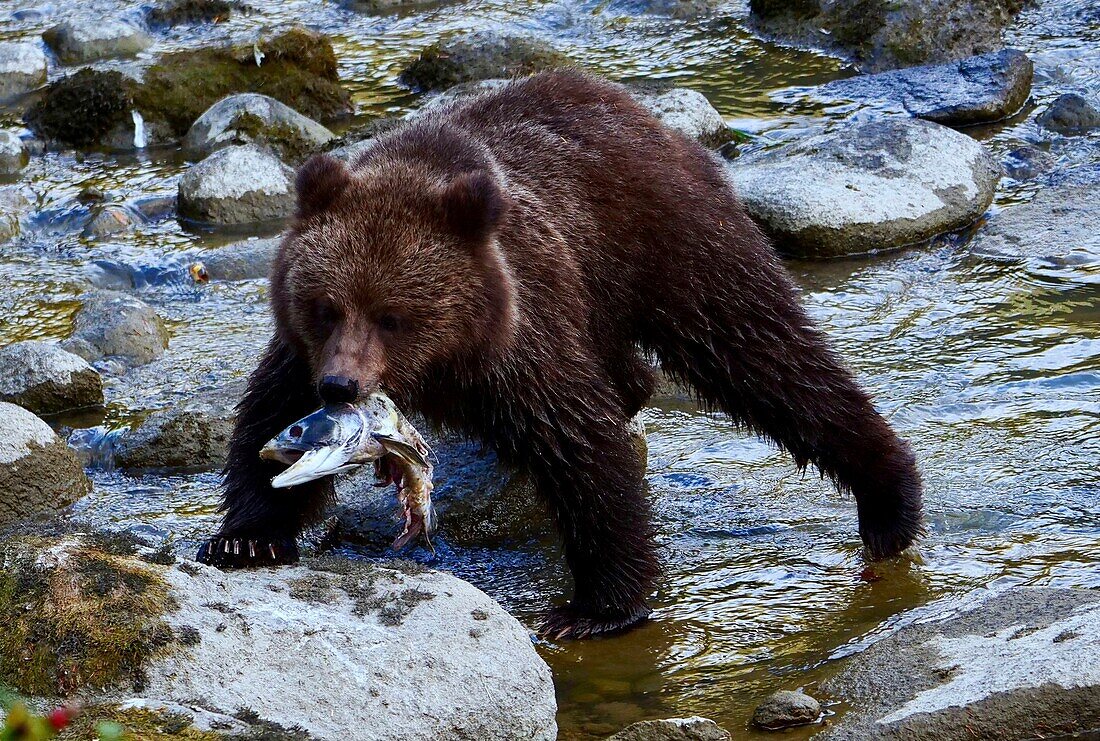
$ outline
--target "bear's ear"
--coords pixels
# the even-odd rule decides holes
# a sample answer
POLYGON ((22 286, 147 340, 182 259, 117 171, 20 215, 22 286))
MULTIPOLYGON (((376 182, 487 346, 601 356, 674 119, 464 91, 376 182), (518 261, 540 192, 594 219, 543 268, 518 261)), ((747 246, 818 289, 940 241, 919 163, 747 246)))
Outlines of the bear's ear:
POLYGON ((488 171, 480 170, 461 174, 446 184, 443 196, 443 210, 449 228, 460 237, 480 241, 488 236, 500 226, 508 209, 508 200, 496 181, 488 171))
POLYGON ((299 169, 296 180, 296 187, 298 202, 297 215, 299 219, 305 219, 326 209, 338 198, 350 181, 350 175, 343 162, 329 155, 321 154, 311 158, 299 169))

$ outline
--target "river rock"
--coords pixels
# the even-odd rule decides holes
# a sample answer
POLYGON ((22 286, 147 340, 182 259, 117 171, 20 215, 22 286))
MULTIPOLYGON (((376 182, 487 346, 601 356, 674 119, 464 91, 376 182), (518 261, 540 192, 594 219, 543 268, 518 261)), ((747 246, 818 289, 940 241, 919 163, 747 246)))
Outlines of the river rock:
POLYGON ((64 350, 52 342, 26 341, 12 344, 0 349, 0 400, 17 404, 37 414, 51 414, 68 410, 102 405, 103 401, 102 381, 99 374, 82 358, 64 350))
POLYGON ((168 469, 207 470, 221 469, 224 465, 235 416, 231 409, 202 406, 168 409, 154 412, 136 429, 121 436, 114 444, 114 461, 116 466, 123 469, 168 469))
POLYGON ((814 723, 821 717, 821 706, 817 700, 799 691, 777 691, 764 700, 754 711, 752 722, 756 727, 767 730, 775 730, 814 723))
POLYGON ((40 137, 48 141, 79 147, 104 144, 117 137, 117 131, 132 120, 133 99, 131 90, 132 82, 118 71, 106 71, 83 68, 75 73, 50 83, 39 98, 23 115, 27 125, 40 137))
POLYGON ((265 278, 269 276, 281 241, 280 237, 244 241, 209 250, 197 255, 195 261, 190 264, 189 271, 192 277, 199 282, 210 280, 239 281, 265 278))
POLYGON ((809 136, 779 149, 742 156, 726 165, 731 183, 751 213, 773 235, 780 250, 798 257, 825 257, 872 252, 921 242, 974 222, 990 205, 1000 174, 999 166, 977 141, 946 127, 917 119, 889 118, 845 124, 841 129, 809 136))
POLYGON ((82 231, 82 236, 90 238, 100 238, 120 233, 129 230, 142 220, 136 211, 121 204, 108 204, 94 208, 90 219, 82 231))
POLYGON ((1100 231, 1095 226, 1100 223, 1100 174, 1093 182, 1067 185, 1051 184, 1039 190, 1030 202, 1007 207, 990 218, 981 228, 970 243, 970 249, 974 254, 1005 261, 1035 264, 1040 267, 1075 265, 1100 265, 1100 231))
POLYGON ((1093 590, 1053 589, 1017 587, 997 592, 979 590, 962 598, 950 597, 918 610, 900 627, 849 660, 842 673, 822 684, 822 690, 847 703, 850 709, 817 737, 825 740, 918 738, 929 741, 956 739, 964 727, 967 737, 1005 740, 1061 737, 1100 728, 1100 663, 1092 659, 1100 654, 1100 594, 1093 590))
POLYGON ((719 6, 718 0, 640 0, 629 0, 625 3, 611 3, 612 8, 619 5, 626 6, 622 9, 628 12, 641 12, 658 15, 663 15, 682 20, 694 19, 707 16, 715 12, 719 6))
POLYGON ((18 173, 27 163, 29 158, 25 144, 20 137, 10 131, 0 129, 0 177, 9 177, 18 173))
POLYGON ((608 738, 607 741, 730 741, 731 735, 711 720, 697 716, 686 718, 675 718, 643 721, 635 723, 608 738))
POLYGON ((168 332, 163 321, 152 307, 132 297, 108 291, 98 291, 84 297, 82 307, 76 316, 73 334, 60 346, 92 363, 107 358, 116 359, 129 366, 142 365, 162 355, 168 343, 168 332))
POLYGON ((547 69, 569 66, 570 61, 567 56, 553 48, 548 42, 533 36, 508 35, 490 31, 480 31, 455 36, 427 47, 402 72, 399 79, 405 84, 417 90, 443 90, 465 82, 499 78, 524 76, 547 69))
POLYGON ((11 185, 7 186, 0 186, 0 244, 20 235, 23 222, 33 211, 33 206, 19 186, 11 185))
POLYGON ((317 122, 300 114, 284 104, 268 96, 252 93, 244 93, 229 96, 217 102, 202 115, 191 127, 184 139, 185 149, 204 156, 226 146, 255 142, 276 149, 287 161, 299 161, 335 137, 332 132, 317 122))
POLYGON ((146 22, 153 27, 170 27, 208 22, 218 23, 228 21, 235 12, 249 12, 249 7, 243 3, 224 0, 171 0, 150 8, 146 13, 146 22))
POLYGON ((294 172, 269 150, 251 144, 221 148, 190 169, 179 179, 178 206, 181 216, 203 222, 226 225, 261 223, 283 219, 292 215, 295 207, 294 172))
POLYGON ((1081 135, 1100 128, 1100 111, 1095 104, 1078 94, 1065 94, 1060 96, 1044 111, 1038 116, 1037 121, 1046 129, 1065 135, 1081 135))
POLYGON ((1008 152, 1003 160, 1002 165, 1006 176, 1019 181, 1032 180, 1053 170, 1057 163, 1056 158, 1048 151, 1035 145, 1024 145, 1008 152))
POLYGON ((1003 50, 940 65, 929 65, 854 77, 827 84, 813 91, 814 97, 833 101, 840 99, 897 107, 914 116, 939 123, 960 126, 1003 119, 1017 112, 1029 98, 1034 65, 1024 53, 1014 50, 1003 50))
POLYGON ((898 2, 869 2, 865 0, 750 0, 752 20, 765 33, 842 53, 857 62, 864 71, 875 72, 922 64, 937 64, 981 54, 1003 48, 1002 33, 1025 3, 1020 0, 902 0, 898 2))
POLYGON ((0 104, 35 89, 46 82, 47 72, 47 61, 46 56, 39 43, 29 42, 7 41, 0 43, 0 104))
POLYGON ((635 99, 649 110, 667 126, 701 142, 706 146, 717 147, 730 139, 730 130, 721 115, 701 93, 687 88, 674 87, 662 89, 631 88, 631 93, 635 99))
POLYGON ((90 491, 91 486, 75 456, 47 424, 32 413, 14 404, 0 401, 0 527, 6 527, 43 512, 59 510, 90 491))
POLYGON ((153 40, 139 27, 120 18, 88 17, 79 20, 63 22, 43 33, 43 39, 56 55, 61 63, 66 65, 79 64, 105 58, 133 56, 150 46, 153 40))

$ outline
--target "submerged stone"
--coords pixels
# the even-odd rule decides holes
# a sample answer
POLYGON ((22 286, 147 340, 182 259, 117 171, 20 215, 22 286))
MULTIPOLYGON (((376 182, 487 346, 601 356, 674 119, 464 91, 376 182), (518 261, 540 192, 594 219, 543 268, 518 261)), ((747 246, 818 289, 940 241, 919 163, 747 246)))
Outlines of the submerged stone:
POLYGON ((19 235, 22 229, 23 222, 33 211, 33 206, 20 187, 13 185, 8 186, 0 186, 0 244, 19 235))
POLYGON ((47 81, 47 59, 39 43, 18 41, 2 41, 0 45, 0 104, 35 89, 47 81))
POLYGON ((672 718, 637 722, 608 738, 607 741, 730 741, 731 737, 730 733, 718 726, 714 721, 697 716, 686 718, 672 718))
MULTIPOLYGON (((0 528, 6 528, 44 513, 57 512, 90 491, 91 486, 74 454, 46 423, 29 411, 17 405, 0 401, 0 528)), ((0 617, 5 627, 0 633, 0 676, 5 677, 5 684, 11 684, 13 675, 6 671, 2 654, 5 638, 10 636, 12 624, 3 614, 3 598, 13 599, 11 592, 4 589, 4 579, 10 578, 7 563, 0 570, 0 617)), ((19 660, 8 654, 8 661, 19 660)))
POLYGON ((136 429, 121 436, 114 444, 114 462, 121 469, 159 469, 215 470, 224 467, 235 414, 230 410, 211 407, 188 407, 162 410, 153 413, 136 429))
POLYGON ((66 351, 56 344, 39 341, 26 341, 12 344, 0 349, 0 400, 17 404, 37 414, 52 414, 68 410, 101 405, 103 401, 102 381, 99 374, 83 358, 66 351))
POLYGON ((199 282, 211 280, 238 281, 265 278, 269 275, 277 253, 281 238, 272 238, 244 241, 209 250, 195 256, 195 260, 188 266, 192 277, 199 282))
POLYGON ((841 129, 813 135, 774 150, 748 154, 726 164, 726 171, 733 186, 753 217, 764 225, 782 252, 801 257, 826 257, 873 252, 918 243, 972 223, 988 208, 1001 173, 998 165, 980 143, 947 127, 918 119, 891 118, 846 124, 841 129))
POLYGON ((268 150, 252 145, 227 147, 219 150, 188 170, 179 180, 178 205, 181 216, 202 222, 225 225, 273 222, 293 215, 296 202, 293 171, 268 150))
POLYGON ((1062 94, 1037 118, 1038 123, 1047 129, 1065 135, 1081 135, 1100 128, 1100 108, 1082 96, 1075 94, 1062 94))
POLYGON ((178 25, 202 23, 206 22, 217 23, 228 21, 235 12, 246 12, 250 9, 246 4, 229 0, 171 0, 150 8, 146 14, 146 21, 150 26, 161 27, 173 27, 178 25))
POLYGON ((26 146, 20 137, 10 131, 0 129, 0 177, 9 177, 16 174, 27 164, 29 157, 26 146))
POLYGON ((168 332, 163 321, 151 307, 133 297, 108 291, 99 291, 84 297, 82 308, 77 312, 72 335, 60 344, 63 348, 92 362, 108 358, 116 359, 129 366, 142 365, 162 355, 168 343, 168 332))
POLYGON ((1000 120, 1017 112, 1028 101, 1033 71, 1032 61, 1023 53, 1015 50, 1003 50, 940 65, 930 65, 859 76, 830 83, 811 91, 814 97, 825 100, 847 99, 865 103, 893 105, 916 117, 947 125, 966 125, 1000 120))
POLYGON ((817 721, 821 715, 821 706, 817 700, 799 691, 778 691, 766 698, 754 711, 752 722, 756 727, 767 730, 775 730, 809 724, 817 721))
POLYGON ((568 57, 538 37, 509 35, 486 31, 462 34, 431 45, 420 52, 418 58, 411 62, 400 75, 401 82, 417 90, 441 90, 466 82, 498 78, 523 76, 549 69, 572 65, 568 57))

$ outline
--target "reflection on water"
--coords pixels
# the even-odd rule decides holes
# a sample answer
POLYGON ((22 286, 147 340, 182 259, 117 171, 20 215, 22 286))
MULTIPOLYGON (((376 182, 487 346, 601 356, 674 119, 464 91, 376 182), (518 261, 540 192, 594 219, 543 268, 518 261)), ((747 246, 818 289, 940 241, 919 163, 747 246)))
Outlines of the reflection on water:
MULTIPOLYGON (((972 254, 962 234, 929 247, 852 261, 790 263, 810 309, 901 434, 913 442, 925 481, 929 533, 916 557, 868 569, 860 553, 853 505, 812 474, 801 475, 777 449, 737 432, 727 421, 671 399, 658 399, 644 412, 649 444, 648 486, 654 501, 667 575, 656 596, 654 621, 627 636, 585 643, 538 646, 556 674, 563 738, 594 738, 646 717, 699 714, 714 718, 742 738, 754 703, 774 689, 810 686, 836 667, 835 661, 914 606, 996 581, 1100 587, 1100 424, 1100 275, 1095 264, 1067 264, 1041 256, 1013 261, 972 254)), ((852 73, 839 60, 756 40, 740 24, 744 2, 729 3, 713 18, 690 22, 639 15, 633 1, 456 2, 374 17, 345 11, 336 3, 296 0, 264 6, 226 25, 175 29, 137 61, 101 63, 136 73, 157 52, 252 35, 259 29, 301 21, 334 35, 343 74, 364 117, 407 110, 417 99, 394 81, 401 65, 422 46, 451 31, 488 28, 542 33, 585 66, 622 79, 664 78, 702 90, 729 120, 761 134, 760 147, 848 113, 793 102, 787 88, 812 85, 852 73)), ((116 202, 172 193, 186 162, 175 152, 156 151, 138 156, 51 154, 34 158, 20 181, 39 216, 25 221, 23 236, 0 251, 0 342, 66 336, 93 260, 152 267, 176 264, 182 253, 227 241, 226 235, 193 234, 169 218, 98 242, 79 236, 86 209, 74 200, 81 188, 96 186, 116 202)), ((234 394, 267 335, 266 287, 260 283, 194 285, 155 281, 140 291, 171 322, 172 342, 165 360, 108 381, 107 427, 125 426, 147 410, 208 394, 234 394)), ((216 475, 169 477, 95 472, 96 492, 75 507, 78 517, 172 541, 186 551, 213 525, 216 475)), ((1100 22, 1078 13, 1089 3, 1057 0, 1025 12, 1010 41, 1037 60, 1033 111, 1069 88, 1100 92, 1100 22)), ((442 540, 438 565, 480 585, 528 624, 568 586, 556 548, 462 549, 442 540)), ((1060 168, 1100 164, 1098 138, 1055 139, 1026 116, 971 131, 999 157, 1027 143, 1049 152, 1060 168)), ((1038 186, 1006 179, 996 197, 999 209, 1031 199, 1038 186)), ((47 18, 0 23, 0 38, 38 33, 52 22, 47 18)), ((97 418, 57 422, 78 426, 98 424, 97 418)), ((0 20, 17 5, 0 1, 0 20)), ((1048 254, 1066 254, 1072 245, 1057 245, 1048 254)), ((349 548, 352 558, 379 555, 349 548)), ((94 0, 104 12, 118 5, 94 0)))

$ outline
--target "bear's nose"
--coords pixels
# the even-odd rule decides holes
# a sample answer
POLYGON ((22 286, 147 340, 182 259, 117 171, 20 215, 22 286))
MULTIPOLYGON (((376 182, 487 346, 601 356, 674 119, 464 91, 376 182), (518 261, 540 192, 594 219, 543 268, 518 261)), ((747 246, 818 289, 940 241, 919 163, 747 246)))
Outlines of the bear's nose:
POLYGON ((351 403, 357 399, 359 394, 359 385, 357 381, 343 376, 328 375, 323 377, 318 386, 318 394, 325 403, 351 403))

